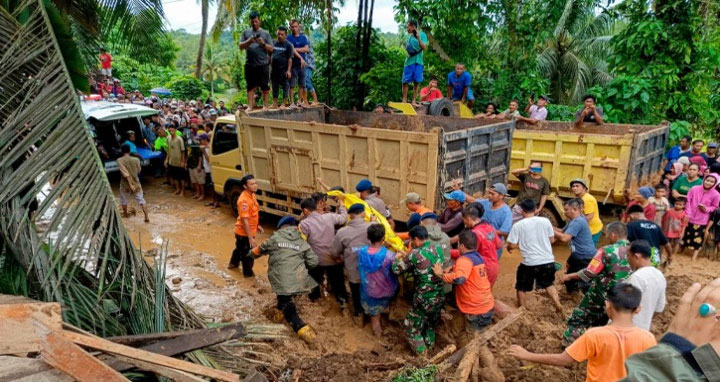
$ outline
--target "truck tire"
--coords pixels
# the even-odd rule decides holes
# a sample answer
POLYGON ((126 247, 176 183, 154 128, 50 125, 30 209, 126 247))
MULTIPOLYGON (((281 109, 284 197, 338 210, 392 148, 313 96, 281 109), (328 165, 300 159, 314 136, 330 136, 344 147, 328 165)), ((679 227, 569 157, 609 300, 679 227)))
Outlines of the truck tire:
POLYGON ((454 106, 452 102, 447 98, 443 98, 432 101, 428 109, 428 114, 436 116, 454 116, 454 106))
POLYGON ((538 216, 547 218, 551 223, 553 227, 557 227, 560 228, 561 219, 559 217, 553 210, 548 208, 549 207, 544 207, 540 212, 538 216))
POLYGON ((238 217, 237 201, 243 190, 240 186, 236 185, 231 187, 227 194, 228 201, 232 210, 233 214, 238 217))

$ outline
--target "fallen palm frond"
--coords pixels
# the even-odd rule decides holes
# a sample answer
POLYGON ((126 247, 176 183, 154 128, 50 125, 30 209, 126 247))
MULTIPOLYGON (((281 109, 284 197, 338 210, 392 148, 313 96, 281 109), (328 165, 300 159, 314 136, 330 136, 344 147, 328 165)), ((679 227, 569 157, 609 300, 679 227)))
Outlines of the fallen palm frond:
MULTIPOLYGON (((24 294, 39 300, 62 302, 64 321, 100 336, 116 336, 148 333, 160 330, 178 330, 204 327, 202 320, 166 291, 163 249, 153 268, 147 264, 130 239, 120 218, 110 185, 85 124, 80 107, 41 0, 21 0, 13 3, 12 12, 0 6, 0 163, 0 252, 0 292, 24 294)), ((187 356, 199 363, 212 366, 228 352, 216 347, 205 352, 195 351, 187 356)), ((232 364, 239 370, 248 369, 249 365, 232 364)))

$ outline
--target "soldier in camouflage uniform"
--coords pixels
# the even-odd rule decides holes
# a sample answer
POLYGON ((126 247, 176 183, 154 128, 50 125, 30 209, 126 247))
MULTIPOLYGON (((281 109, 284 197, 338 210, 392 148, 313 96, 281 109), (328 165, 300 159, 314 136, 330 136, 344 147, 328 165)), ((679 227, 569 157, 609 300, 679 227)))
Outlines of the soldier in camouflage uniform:
POLYGON ((318 266, 319 262, 318 257, 301 235, 294 217, 287 216, 280 219, 277 225, 276 230, 270 238, 251 251, 256 258, 263 255, 269 255, 268 264, 268 278, 273 291, 277 296, 277 310, 291 326, 301 339, 309 343, 314 341, 316 335, 312 328, 300 318, 293 300, 294 296, 307 293, 318 285, 308 273, 308 269, 318 266))
POLYGON ((408 271, 412 272, 415 282, 415 289, 411 307, 405 319, 404 323, 411 347, 420 355, 435 343, 435 334, 434 327, 439 320, 444 301, 443 281, 434 274, 432 269, 435 264, 442 264, 444 259, 441 247, 432 245, 428 238, 427 228, 420 226, 416 226, 410 232, 411 243, 415 249, 408 255, 399 253, 392 267, 393 273, 398 274, 408 271))
POLYGON ((606 235, 611 243, 600 249, 586 268, 575 273, 565 275, 562 280, 563 282, 576 279, 591 283, 590 287, 578 306, 573 311, 567 322, 568 327, 563 335, 566 346, 570 344, 591 327, 607 325, 608 319, 605 310, 605 302, 609 291, 618 283, 626 279, 632 271, 627 259, 627 251, 630 244, 627 238, 626 224, 619 222, 613 222, 606 227, 606 235))

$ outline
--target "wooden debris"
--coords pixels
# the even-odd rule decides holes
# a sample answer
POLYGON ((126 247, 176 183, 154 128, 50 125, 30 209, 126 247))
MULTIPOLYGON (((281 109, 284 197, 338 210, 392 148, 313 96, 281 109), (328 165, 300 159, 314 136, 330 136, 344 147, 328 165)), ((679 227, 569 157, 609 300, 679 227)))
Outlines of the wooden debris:
POLYGON ((0 381, 8 381, 17 379, 25 376, 50 370, 50 368, 46 363, 39 359, 9 356, 0 356, 0 381))
POLYGON ((239 376, 229 372, 209 368, 199 365, 154 353, 145 350, 137 349, 111 342, 100 338, 87 336, 73 332, 65 331, 62 335, 69 340, 79 345, 84 346, 115 355, 120 355, 131 358, 140 360, 157 365, 173 368, 182 371, 207 377, 229 382, 239 382, 239 376))
POLYGON ((2 295, 0 302, 0 338, 0 355, 39 352, 42 348, 42 338, 36 331, 33 320, 41 322, 51 330, 60 330, 62 326, 61 306, 57 303, 44 303, 22 298, 9 298, 15 296, 8 296, 2 295))
POLYGON ((44 332, 44 336, 42 342, 43 347, 41 353, 43 360, 53 367, 66 373, 80 382, 94 382, 98 381, 109 382, 129 382, 126 378, 119 373, 89 354, 81 348, 69 340, 61 333, 53 331, 43 328, 40 323, 38 333, 44 332))
POLYGON ((456 347, 454 344, 450 344, 443 349, 430 359, 429 363, 432 364, 436 364, 442 360, 442 359, 455 352, 456 351, 456 347))
POLYGON ((460 362, 456 370, 455 376, 451 380, 460 382, 467 380, 480 353, 488 354, 482 349, 489 340, 520 318, 524 311, 522 307, 510 315, 500 321, 483 332, 477 335, 464 347, 456 352, 445 361, 438 366, 439 371, 442 372, 446 370, 456 363, 460 362))
POLYGON ((176 382, 207 382, 207 381, 199 377, 167 367, 158 365, 143 361, 119 355, 114 356, 124 363, 130 364, 142 370, 150 371, 160 376, 169 378, 176 382))

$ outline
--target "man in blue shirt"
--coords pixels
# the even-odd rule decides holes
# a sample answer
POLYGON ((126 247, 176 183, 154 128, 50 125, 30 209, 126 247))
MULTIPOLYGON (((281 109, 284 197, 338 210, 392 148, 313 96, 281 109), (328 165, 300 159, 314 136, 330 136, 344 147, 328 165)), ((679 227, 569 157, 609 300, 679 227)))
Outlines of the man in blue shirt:
POLYGON ((474 102, 474 96, 470 86, 472 79, 471 73, 467 72, 464 64, 458 63, 453 71, 448 74, 447 91, 447 97, 452 99, 454 101, 459 101, 468 105, 471 109, 474 102))
MULTIPOLYGON (((564 206, 565 214, 569 222, 563 230, 554 228, 556 238, 562 242, 569 242, 571 253, 566 265, 567 267, 566 273, 568 274, 577 272, 587 267, 597 251, 593 241, 592 236, 587 220, 582 212, 584 207, 582 199, 576 198, 565 201, 564 206)), ((586 292, 589 288, 590 284, 579 280, 572 280, 565 283, 566 289, 568 293, 573 293, 580 289, 586 292)))
POLYGON ((143 158, 138 154, 137 149, 137 147, 135 143, 135 132, 131 130, 127 131, 128 138, 127 140, 123 142, 120 146, 124 145, 128 145, 130 148, 130 155, 139 158, 142 162, 143 158))
MULTIPOLYGON (((468 203, 477 203, 483 206, 484 212, 482 216, 482 220, 492 225, 500 239, 504 242, 508 235, 512 227, 512 212, 509 206, 506 204, 504 199, 507 194, 507 187, 501 183, 496 183, 491 186, 487 193, 487 199, 477 199, 469 195, 465 194, 465 198, 468 203)), ((504 246, 497 250, 498 262, 501 258, 504 246)))
POLYGON ((291 106, 294 102, 294 95, 293 93, 296 85, 298 88, 298 105, 303 104, 306 97, 305 91, 306 87, 306 73, 305 69, 306 65, 306 56, 310 49, 309 46, 309 39, 301 31, 301 27, 298 20, 293 19, 290 24, 292 34, 287 37, 287 41, 293 45, 294 49, 294 56, 292 64, 292 74, 290 82, 290 100, 291 106))
POLYGON ((666 162, 665 167, 665 171, 670 171, 672 166, 683 153, 690 151, 690 143, 693 137, 689 136, 685 136, 680 139, 679 145, 674 146, 666 153, 665 158, 666 162))
POLYGON ((414 83, 413 95, 411 102, 414 106, 420 95, 419 90, 419 84, 424 81, 423 74, 423 51, 426 50, 428 40, 425 33, 417 29, 417 21, 411 19, 407 24, 407 31, 410 36, 406 44, 406 50, 408 55, 405 60, 402 81, 403 103, 407 103, 407 97, 410 83, 414 83))

